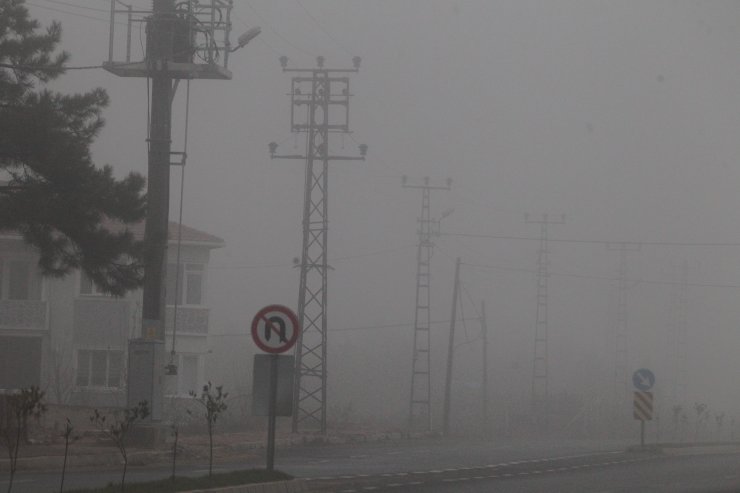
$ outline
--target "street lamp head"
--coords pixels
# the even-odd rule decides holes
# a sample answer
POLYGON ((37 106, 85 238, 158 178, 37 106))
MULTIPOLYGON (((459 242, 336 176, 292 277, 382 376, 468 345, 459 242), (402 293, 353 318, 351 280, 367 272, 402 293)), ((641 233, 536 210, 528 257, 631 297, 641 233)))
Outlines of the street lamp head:
POLYGON ((272 156, 274 156, 278 147, 278 144, 275 142, 270 142, 268 145, 271 157, 272 156))
POLYGON ((287 68, 288 58, 288 57, 283 55, 279 57, 279 61, 283 69, 287 68))
POLYGON ((352 59, 353 65, 356 70, 360 69, 361 57, 358 56, 354 56, 352 59))
POLYGON ((368 147, 366 144, 361 144, 358 146, 360 154, 363 157, 365 157, 367 153, 368 147))
POLYGON ((323 56, 318 56, 316 60, 317 60, 317 65, 319 68, 323 68, 324 67, 325 57, 323 56))
POLYGON ((261 33, 261 27, 256 26, 249 29, 244 33, 238 37, 237 42, 237 46, 231 50, 233 52, 246 46, 247 44, 261 33))

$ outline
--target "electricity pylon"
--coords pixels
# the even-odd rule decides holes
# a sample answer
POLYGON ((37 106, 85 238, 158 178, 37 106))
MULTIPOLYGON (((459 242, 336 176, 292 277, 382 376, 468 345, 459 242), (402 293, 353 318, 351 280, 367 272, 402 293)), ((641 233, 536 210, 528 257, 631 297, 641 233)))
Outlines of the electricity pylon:
POLYGON ((548 283, 549 275, 548 226, 554 224, 565 224, 565 217, 561 216, 557 219, 553 219, 546 214, 542 215, 541 219, 530 220, 528 213, 525 217, 525 223, 539 224, 540 228, 537 269, 536 317, 534 343, 532 388, 531 399, 534 416, 539 425, 543 427, 547 427, 547 404, 549 392, 548 329, 548 283))
POLYGON ((624 402, 628 402, 630 389, 628 369, 629 362, 628 357, 628 290, 630 286, 628 278, 628 268, 627 253, 631 251, 639 251, 641 247, 639 243, 621 242, 606 244, 608 250, 618 250, 620 255, 618 269, 617 302, 614 330, 614 396, 619 410, 624 402))
POLYGON ((284 72, 297 73, 292 79, 290 95, 291 99, 291 132, 307 134, 306 154, 296 155, 276 155, 277 144, 273 142, 269 145, 272 158, 305 160, 306 166, 303 215, 303 234, 300 267, 298 314, 301 329, 295 352, 296 357, 292 425, 293 432, 299 431, 299 425, 305 422, 322 433, 326 433, 327 389, 327 275, 329 267, 327 260, 328 218, 328 166, 330 161, 343 160, 365 160, 367 145, 359 145, 360 156, 342 156, 329 154, 329 136, 333 133, 350 134, 349 125, 350 81, 347 74, 359 72, 360 57, 353 57, 353 69, 329 69, 324 67, 325 58, 319 56, 316 68, 297 69, 287 68, 288 57, 281 57, 280 62, 284 72))
POLYGON ((410 392, 408 426, 409 431, 431 431, 432 426, 431 407, 431 357, 430 348, 431 302, 430 285, 431 271, 430 264, 434 246, 432 238, 439 234, 439 220, 431 218, 430 207, 431 190, 450 190, 452 181, 448 179, 445 185, 431 185, 429 177, 425 177, 422 184, 409 184, 407 177, 403 175, 402 184, 403 188, 420 189, 422 193, 422 211, 418 221, 417 273, 416 280, 416 301, 414 321, 411 385, 410 392))

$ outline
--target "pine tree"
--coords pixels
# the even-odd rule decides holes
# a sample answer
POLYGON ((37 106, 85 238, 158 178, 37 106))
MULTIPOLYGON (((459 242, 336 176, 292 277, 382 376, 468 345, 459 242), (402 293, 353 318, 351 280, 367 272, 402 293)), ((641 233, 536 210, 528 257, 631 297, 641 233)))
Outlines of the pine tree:
POLYGON ((145 214, 144 177, 133 173, 122 179, 115 179, 111 166, 95 167, 90 152, 90 146, 103 125, 102 110, 108 103, 108 96, 102 88, 81 94, 64 95, 45 88, 46 84, 63 74, 69 53, 57 50, 62 31, 60 23, 54 22, 44 30, 30 15, 22 0, 0 0, 0 169, 6 176, 7 184, 0 187, 0 231, 15 231, 21 234, 26 242, 38 250, 40 269, 45 276, 61 277, 76 269, 81 269, 101 289, 117 296, 142 285, 142 243, 136 240, 126 226, 141 221, 145 214))

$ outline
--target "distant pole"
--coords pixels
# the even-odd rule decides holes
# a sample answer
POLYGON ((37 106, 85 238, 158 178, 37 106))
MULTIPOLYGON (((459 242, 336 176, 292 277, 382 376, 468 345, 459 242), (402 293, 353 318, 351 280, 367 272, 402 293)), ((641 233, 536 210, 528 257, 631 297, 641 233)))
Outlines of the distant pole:
POLYGON ((457 257, 456 262, 453 295, 453 299, 451 313, 451 319, 449 335, 447 363, 444 403, 443 422, 443 436, 449 436, 450 418, 451 390, 451 384, 453 367, 454 351, 454 340, 456 320, 456 314, 459 297, 459 274, 461 258, 457 257))
POLYGON ((430 199, 432 190, 450 190, 452 181, 448 178, 445 185, 431 185, 429 177, 425 177, 422 184, 410 184, 407 176, 402 176, 402 188, 420 189, 422 193, 422 201, 421 216, 417 219, 418 229, 416 290, 411 380, 409 399, 408 432, 432 430, 431 401, 431 286, 431 260, 434 244, 432 237, 439 235, 440 220, 431 217, 430 199))
POLYGON ((488 426, 488 329, 486 320, 485 301, 481 301, 481 322, 482 344, 482 387, 481 391, 482 407, 482 421, 484 434, 487 436, 489 431, 488 426))
POLYGON ((628 278, 628 264, 627 253, 631 251, 639 251, 641 246, 639 243, 622 242, 607 244, 607 249, 619 251, 619 259, 618 272, 616 324, 614 330, 614 396, 616 404, 615 411, 619 412, 621 406, 629 402, 628 347, 628 290, 630 286, 628 278))
POLYGON ((552 224, 562 224, 566 221, 564 215, 555 221, 547 214, 543 214, 540 220, 530 220, 528 215, 525 215, 525 222, 539 225, 540 229, 537 269, 536 317, 533 358, 532 398, 533 414, 539 426, 547 428, 547 406, 549 391, 548 330, 548 283, 549 275, 548 226, 552 224))

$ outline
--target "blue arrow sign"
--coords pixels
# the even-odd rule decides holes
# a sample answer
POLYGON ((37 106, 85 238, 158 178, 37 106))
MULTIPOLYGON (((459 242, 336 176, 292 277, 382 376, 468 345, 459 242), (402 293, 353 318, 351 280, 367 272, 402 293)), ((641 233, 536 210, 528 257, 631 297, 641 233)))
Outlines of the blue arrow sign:
POLYGON ((655 377, 652 371, 648 369, 642 368, 635 371, 632 378, 633 384, 635 388, 641 391, 649 391, 653 386, 655 382, 655 377))

